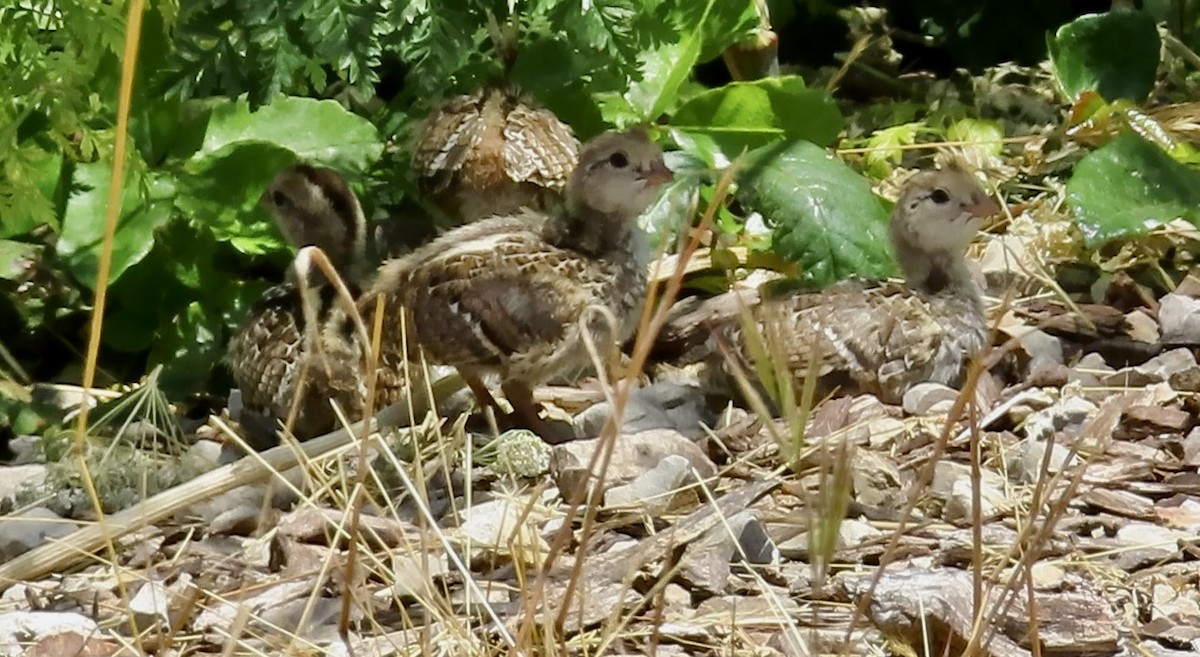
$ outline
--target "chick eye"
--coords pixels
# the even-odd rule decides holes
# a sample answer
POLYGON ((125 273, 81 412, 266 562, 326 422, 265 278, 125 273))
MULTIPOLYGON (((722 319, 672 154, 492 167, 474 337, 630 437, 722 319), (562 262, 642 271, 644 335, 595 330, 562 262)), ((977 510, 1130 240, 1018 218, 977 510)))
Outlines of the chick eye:
POLYGON ((274 191, 272 195, 272 201, 277 207, 281 207, 285 206, 288 202, 287 196, 280 191, 274 191))
POLYGON ((627 167, 629 163, 628 155, 621 151, 617 151, 610 155, 608 159, 609 164, 615 168, 621 169, 627 167))
POLYGON ((935 188, 930 195, 930 197, 936 204, 944 204, 950 201, 950 195, 944 188, 935 188))

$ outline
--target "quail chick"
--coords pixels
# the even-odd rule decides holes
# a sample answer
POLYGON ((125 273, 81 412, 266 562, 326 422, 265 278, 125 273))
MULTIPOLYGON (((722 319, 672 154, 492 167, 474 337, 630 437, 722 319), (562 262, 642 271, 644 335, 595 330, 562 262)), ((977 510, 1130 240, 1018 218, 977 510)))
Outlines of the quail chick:
POLYGON ((549 215, 525 208, 515 213, 491 217, 452 230, 411 254, 385 264, 363 302, 364 309, 373 306, 376 294, 387 297, 384 353, 403 351, 402 320, 407 331, 409 353, 415 356, 419 345, 428 361, 456 367, 482 404, 495 404, 480 377, 492 373, 499 374, 505 395, 513 406, 517 421, 551 441, 568 437, 538 417, 531 386, 585 366, 590 362, 583 338, 582 317, 600 349, 633 333, 636 311, 644 297, 646 282, 644 254, 635 220, 655 198, 661 185, 672 178, 659 149, 643 131, 601 134, 586 145, 565 189, 565 205, 549 215), (598 314, 584 313, 590 306, 607 310, 619 323, 618 335, 613 335, 598 314))
POLYGON ((545 211, 556 203, 578 159, 579 144, 571 129, 549 110, 539 107, 509 87, 487 86, 472 94, 455 97, 434 110, 418 129, 413 142, 412 165, 419 175, 423 193, 451 217, 465 223, 493 215, 511 215, 523 207, 545 211))
MULTIPOLYGON (((799 382, 815 367, 822 393, 836 387, 874 393, 887 403, 898 403, 907 389, 919 382, 929 381, 960 386, 967 360, 985 346, 988 336, 981 300, 966 263, 965 252, 985 218, 999 211, 999 204, 989 197, 972 175, 956 167, 918 173, 907 181, 893 210, 890 225, 891 244, 907 284, 869 287, 854 281, 840 283, 818 292, 802 293, 763 302, 752 310, 766 339, 777 339, 789 372, 799 382)), ((724 333, 745 365, 750 364, 739 321, 724 333)))
MULTIPOLYGON (((309 439, 340 426, 329 400, 336 401, 352 422, 361 418, 367 382, 362 372, 362 347, 353 328, 337 310, 334 288, 304 257, 298 257, 285 283, 268 289, 256 302, 229 344, 226 360, 244 401, 243 425, 254 448, 274 445, 276 422, 287 422, 294 402, 297 410, 291 432, 299 439, 309 439), (316 325, 311 327, 303 312, 306 301, 315 311, 316 325), (308 299, 303 299, 297 276, 303 276, 308 286, 308 299)), ((323 250, 354 295, 358 292, 356 271, 362 257, 365 221, 359 202, 344 180, 333 170, 305 165, 296 165, 278 174, 259 200, 271 212, 287 241, 295 247, 315 246, 323 250)), ((382 371, 377 391, 377 408, 394 401, 402 388, 395 369, 382 371)))

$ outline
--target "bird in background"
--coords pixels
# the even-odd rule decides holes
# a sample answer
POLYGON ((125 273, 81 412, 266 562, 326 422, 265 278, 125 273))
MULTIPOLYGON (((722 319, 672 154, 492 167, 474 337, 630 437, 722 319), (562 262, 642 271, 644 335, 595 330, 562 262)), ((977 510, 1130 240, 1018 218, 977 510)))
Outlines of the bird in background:
POLYGON ((367 315, 380 295, 386 300, 384 354, 421 354, 432 363, 455 366, 481 403, 497 406, 482 377, 496 374, 514 413, 501 415, 505 426, 525 426, 554 442, 574 437, 540 417, 532 395, 533 386, 582 369, 591 362, 584 343, 585 329, 601 350, 632 335, 645 293, 648 252, 634 220, 653 202, 663 184, 672 178, 659 148, 643 130, 604 133, 586 144, 566 185, 564 203, 550 213, 525 207, 512 213, 492 216, 447 232, 412 253, 384 264, 359 305, 367 315), (615 320, 613 331, 604 314, 615 320))

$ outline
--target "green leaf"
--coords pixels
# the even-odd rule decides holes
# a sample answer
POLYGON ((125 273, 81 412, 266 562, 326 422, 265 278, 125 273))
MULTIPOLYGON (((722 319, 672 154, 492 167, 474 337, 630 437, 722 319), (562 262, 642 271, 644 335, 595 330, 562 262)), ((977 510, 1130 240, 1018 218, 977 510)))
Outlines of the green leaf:
POLYGON ((999 156, 1004 148, 1000 140, 1003 139, 1003 131, 998 122, 993 120, 964 118, 957 121, 948 128, 946 135, 949 141, 970 142, 970 144, 961 148, 966 149, 974 149, 984 156, 999 156))
POLYGON ((881 129, 872 134, 867 143, 869 150, 865 155, 865 163, 868 174, 878 178, 885 178, 890 172, 893 165, 899 164, 903 155, 903 151, 900 146, 915 144, 918 132, 924 124, 920 122, 909 122, 881 129))
POLYGON ((1177 218, 1184 218, 1200 227, 1200 172, 1179 163, 1153 144, 1129 131, 1125 131, 1109 143, 1086 156, 1076 167, 1066 189, 1068 202, 1089 245, 1095 245, 1120 237, 1142 235, 1163 224, 1177 218))
POLYGON ((191 162, 200 163, 225 155, 226 150, 248 142, 265 142, 288 150, 302 160, 319 162, 341 170, 363 171, 382 154, 383 144, 376 129, 369 121, 350 112, 335 101, 293 97, 282 97, 252 112, 244 100, 224 102, 213 109, 203 144, 191 162))
POLYGON ((1124 98, 1138 102, 1143 101, 1152 89, 1160 57, 1161 42, 1153 16, 1149 12, 1121 9, 1105 13, 1084 15, 1061 27, 1048 42, 1050 57, 1061 88, 1070 101, 1074 103, 1085 91, 1095 91, 1108 101, 1124 98))
POLYGON ((742 173, 739 198, 747 207, 760 213, 774 230, 772 245, 778 254, 801 265, 800 279, 807 285, 823 286, 848 277, 881 278, 896 270, 888 245, 887 226, 889 213, 866 180, 824 149, 806 141, 792 141, 763 147, 746 155, 751 165, 742 173))
POLYGON ((223 354, 222 341, 224 333, 220 313, 193 301, 155 344, 147 366, 164 365, 161 382, 164 391, 173 396, 198 389, 205 381, 223 354))
POLYGON ((832 97, 825 91, 807 89, 802 78, 794 75, 747 82, 737 82, 693 96, 678 109, 671 121, 672 126, 688 132, 710 134, 728 155, 737 155, 743 148, 754 149, 779 139, 804 139, 819 145, 832 144, 843 126, 843 118, 832 97))
MULTIPOLYGON (((76 189, 68 199, 61 234, 56 245, 56 253, 64 259, 73 276, 83 285, 95 290, 106 219, 111 165, 108 161, 77 165, 75 177, 76 189)), ((121 211, 114 236, 109 283, 118 279, 124 271, 147 255, 154 244, 154 231, 169 220, 172 212, 173 184, 165 174, 153 175, 146 179, 140 179, 132 172, 144 166, 129 167, 121 197, 121 211)))
POLYGON ((32 264, 36 262, 43 247, 39 245, 30 243, 6 240, 0 240, 0 279, 7 280, 17 280, 27 275, 32 264))
POLYGON ((688 77, 700 54, 701 39, 698 29, 677 44, 665 44, 656 49, 644 52, 639 58, 641 62, 642 79, 632 84, 625 96, 631 105, 639 111, 642 120, 654 122, 679 101, 677 95, 680 87, 688 77))
POLYGON ((293 163, 295 158, 290 152, 272 144, 253 142, 243 142, 222 150, 220 155, 206 158, 194 166, 181 179, 181 190, 177 203, 178 208, 197 226, 203 226, 219 240, 228 242, 242 253, 261 254, 284 249, 278 230, 258 205, 259 198, 277 172, 293 163))

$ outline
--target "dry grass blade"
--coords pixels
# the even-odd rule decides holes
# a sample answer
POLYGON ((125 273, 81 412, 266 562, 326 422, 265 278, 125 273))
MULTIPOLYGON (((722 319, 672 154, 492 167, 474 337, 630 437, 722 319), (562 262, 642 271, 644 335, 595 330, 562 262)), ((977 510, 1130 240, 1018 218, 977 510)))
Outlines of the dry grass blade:
MULTIPOLYGON (((121 71, 113 153, 113 161, 102 242, 97 271, 94 302, 89 327, 88 347, 81 386, 88 392, 94 384, 108 290, 108 281, 111 270, 115 234, 121 207, 129 128, 129 118, 140 37, 144 0, 132 0, 129 4, 121 71)), ((106 521, 95 483, 91 478, 85 458, 85 447, 89 402, 86 391, 76 423, 73 450, 79 463, 82 481, 99 519, 100 537, 110 562, 117 563, 116 549, 105 527, 106 521)), ((127 608, 130 597, 123 581, 117 588, 127 608)), ((128 618, 133 637, 140 636, 132 613, 128 618)), ((0 575, 0 587, 5 582, 0 575)))
MULTIPOLYGON (((670 302, 679 294, 688 260, 699 247, 699 234, 713 225, 718 206, 728 197, 740 161, 734 161, 722 174, 717 182, 712 201, 701 219, 699 230, 693 232, 678 257, 674 274, 667 282, 661 300, 657 295, 657 288, 651 288, 643 306, 628 373, 638 373, 644 367, 657 334, 666 321, 670 302)), ((534 630, 536 619, 535 610, 545 597, 551 568, 572 538, 572 525, 568 521, 555 536, 544 564, 524 601, 524 613, 516 638, 518 645, 525 645, 534 630)), ((624 407, 635 380, 631 376, 622 382, 613 400, 613 412, 600 433, 601 449, 596 450, 586 469, 594 474, 595 481, 603 482, 606 474, 624 407)), ((555 635, 560 637, 565 617, 571 607, 571 596, 582 566, 582 558, 576 560, 576 567, 555 623, 555 635)), ((575 517, 586 496, 598 492, 598 487, 584 486, 569 500, 565 516, 569 519, 575 517)), ((586 545, 588 533, 593 525, 597 504, 589 504, 585 513, 581 543, 586 545)), ((516 655, 516 647, 510 649, 509 654, 516 655)))

